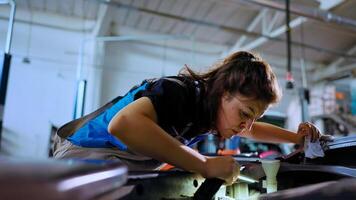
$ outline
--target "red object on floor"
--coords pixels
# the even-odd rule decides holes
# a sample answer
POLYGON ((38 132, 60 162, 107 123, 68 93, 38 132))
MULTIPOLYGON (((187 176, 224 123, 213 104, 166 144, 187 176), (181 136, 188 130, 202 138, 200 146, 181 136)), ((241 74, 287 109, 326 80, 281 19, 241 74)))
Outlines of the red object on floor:
POLYGON ((166 163, 166 164, 163 165, 163 167, 161 167, 159 171, 168 171, 176 167, 172 165, 166 163))
POLYGON ((218 155, 225 155, 223 156, 228 155, 236 155, 240 154, 240 150, 238 149, 226 149, 222 150, 218 150, 218 155))

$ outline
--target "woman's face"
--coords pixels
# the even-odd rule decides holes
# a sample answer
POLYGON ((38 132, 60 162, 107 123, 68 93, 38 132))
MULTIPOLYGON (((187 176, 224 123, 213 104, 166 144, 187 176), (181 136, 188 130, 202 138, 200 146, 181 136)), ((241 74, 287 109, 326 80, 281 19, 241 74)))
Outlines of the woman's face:
POLYGON ((241 134, 242 132, 251 130, 252 125, 256 119, 261 118, 268 106, 268 104, 255 100, 250 99, 241 95, 232 95, 228 93, 225 93, 222 98, 217 114, 217 125, 216 123, 217 130, 222 138, 226 139, 230 138, 235 135, 241 134))

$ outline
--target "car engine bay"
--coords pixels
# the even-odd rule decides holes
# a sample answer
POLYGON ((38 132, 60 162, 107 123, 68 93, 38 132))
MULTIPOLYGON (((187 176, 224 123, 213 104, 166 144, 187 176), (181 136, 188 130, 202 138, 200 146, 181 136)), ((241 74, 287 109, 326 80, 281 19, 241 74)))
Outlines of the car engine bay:
POLYGON ((163 172, 130 172, 128 182, 124 187, 131 187, 130 191, 124 199, 198 199, 212 199, 216 200, 243 199, 320 199, 335 198, 352 199, 356 197, 356 160, 352 158, 356 155, 356 136, 349 136, 336 139, 323 145, 324 157, 312 158, 314 159, 306 158, 303 151, 295 151, 288 155, 267 160, 259 158, 255 156, 234 156, 235 160, 242 166, 239 178, 234 184, 228 186, 224 185, 224 181, 217 179, 204 179, 198 175, 178 170, 163 172), (270 163, 277 163, 279 168, 275 172, 275 181, 270 181, 274 177, 269 178, 263 166, 265 162, 270 163), (275 186, 277 191, 273 192, 275 186), (333 190, 338 187, 337 191, 333 190), (268 183, 272 182, 272 186, 268 183))

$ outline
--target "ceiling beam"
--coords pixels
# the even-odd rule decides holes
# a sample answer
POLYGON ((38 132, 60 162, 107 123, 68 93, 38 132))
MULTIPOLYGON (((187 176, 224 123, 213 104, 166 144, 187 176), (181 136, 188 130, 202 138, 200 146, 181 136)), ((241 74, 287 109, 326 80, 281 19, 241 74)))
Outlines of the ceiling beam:
POLYGON ((273 16, 269 22, 268 21, 268 26, 266 32, 264 33, 270 33, 273 29, 273 28, 279 19, 282 17, 283 13, 281 12, 275 12, 273 16))
MULTIPOLYGON (((16 9, 15 23, 20 23, 31 24, 39 26, 51 28, 64 30, 78 32, 91 32, 95 24, 95 20, 89 20, 77 17, 69 16, 65 16, 53 13, 48 12, 36 11, 32 11, 22 9, 16 9), (31 11, 33 13, 31 18, 31 11)), ((0 19, 4 20, 8 20, 8 9, 0 6, 0 19)))
MULTIPOLYGON (((340 25, 347 26, 352 28, 356 28, 356 20, 333 14, 333 13, 326 11, 337 6, 344 2, 344 0, 334 0, 333 2, 321 3, 319 9, 309 8, 311 7, 299 6, 294 6, 290 8, 291 15, 292 14, 293 14, 307 18, 312 19, 323 22, 339 24, 340 25)), ((239 2, 244 3, 253 4, 274 9, 282 11, 285 11, 285 4, 267 0, 239 0, 239 2)), ((322 0, 325 1, 329 1, 327 0, 322 0)))
POLYGON ((317 0, 320 4, 319 8, 322 10, 329 10, 329 9, 341 4, 342 3, 346 0, 317 0))
MULTIPOLYGON (((142 40, 142 42, 154 45, 167 47, 176 49, 180 50, 196 52, 201 53, 214 55, 218 56, 222 52, 227 50, 228 46, 224 45, 217 44, 197 41, 193 37, 183 36, 182 34, 181 39, 170 40, 165 38, 173 37, 173 35, 168 35, 160 34, 163 38, 160 40, 142 40)), ((145 31, 141 31, 136 29, 124 26, 112 27, 112 33, 119 36, 130 36, 134 37, 136 36, 139 38, 145 36, 153 35, 157 35, 157 33, 145 31)), ((177 36, 177 38, 181 36, 177 36)))
MULTIPOLYGON (((116 1, 98 0, 90 0, 95 1, 100 3, 114 6, 118 8, 122 8, 126 9, 139 11, 141 12, 159 16, 188 23, 196 24, 209 27, 220 29, 225 31, 239 34, 243 34, 254 37, 260 37, 269 39, 274 41, 285 42, 285 39, 278 38, 274 37, 264 34, 256 32, 247 31, 247 30, 230 26, 226 26, 226 25, 209 22, 203 20, 199 20, 188 18, 184 16, 172 15, 173 14, 158 11, 125 4, 116 1)), ((319 52, 323 52, 335 55, 345 56, 346 58, 356 59, 356 56, 350 56, 332 49, 327 49, 318 47, 308 44, 292 41, 293 46, 299 46, 307 49, 311 49, 319 52)))
MULTIPOLYGON (((341 64, 345 59, 345 57, 342 57, 342 56, 338 58, 329 64, 327 67, 337 66, 341 64)), ((351 55, 356 53, 356 44, 354 44, 353 47, 348 50, 347 49, 347 54, 351 55)))
MULTIPOLYGON (((257 14, 247 27, 247 31, 253 31, 262 20, 265 16, 268 11, 268 9, 264 8, 257 14)), ((245 34, 243 34, 235 43, 228 51, 223 53, 222 57, 223 57, 236 51, 238 51, 247 38, 245 34)))
POLYGON ((355 72, 356 68, 356 63, 354 63, 349 65, 341 67, 333 66, 327 68, 323 70, 319 70, 314 73, 313 78, 313 82, 316 83, 326 80, 330 79, 334 79, 338 77, 345 76, 352 76, 354 70, 355 72))
POLYGON ((94 37, 99 36, 103 36, 107 35, 110 30, 110 28, 112 20, 112 8, 105 4, 100 4, 95 25, 91 33, 92 36, 94 37))
MULTIPOLYGON (((353 70, 355 70, 356 68, 356 62, 353 63, 353 64, 346 66, 340 66, 340 65, 345 59, 344 57, 340 57, 331 63, 326 67, 322 68, 315 68, 318 69, 314 72, 313 73, 313 78, 314 76, 313 82, 319 82, 334 76, 344 75, 348 73, 351 75, 353 70)), ((354 44, 354 46, 347 51, 347 54, 352 54, 356 53, 356 44, 354 44)))
MULTIPOLYGON (((256 48, 260 46, 266 42, 270 40, 269 39, 264 37, 260 37, 246 45, 242 47, 241 48, 241 49, 246 50, 251 50, 256 48)), ((282 26, 272 31, 268 34, 270 38, 275 38, 279 36, 287 31, 287 26, 285 25, 282 26)), ((290 27, 291 29, 296 27, 307 21, 307 19, 303 17, 297 17, 297 18, 291 21, 290 22, 290 27)))
MULTIPOLYGON (((267 42, 269 39, 265 37, 260 37, 250 43, 249 44, 242 47, 241 48, 241 49, 246 50, 250 50, 254 49, 267 42)), ((271 38, 275 38, 279 36, 287 31, 287 26, 285 25, 283 25, 279 27, 272 31, 268 34, 271 38)), ((303 17, 298 17, 290 21, 289 25, 291 29, 299 26, 307 21, 307 18, 303 17)), ((339 1, 338 4, 328 4, 328 6, 324 6, 323 8, 327 10, 331 9, 336 6, 343 2, 344 1, 339 1)), ((252 2, 258 3, 265 4, 258 0, 253 0, 252 2)), ((268 2, 271 4, 276 4, 273 2, 268 2)), ((282 9, 282 6, 278 4, 278 7, 279 5, 282 9)))

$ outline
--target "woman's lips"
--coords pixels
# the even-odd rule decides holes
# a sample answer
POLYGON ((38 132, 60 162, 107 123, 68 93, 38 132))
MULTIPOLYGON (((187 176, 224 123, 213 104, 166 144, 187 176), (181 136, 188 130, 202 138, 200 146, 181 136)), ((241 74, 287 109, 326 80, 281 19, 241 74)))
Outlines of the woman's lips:
POLYGON ((233 131, 234 135, 236 135, 240 134, 241 130, 233 129, 232 128, 232 133, 233 131))
POLYGON ((226 129, 225 132, 225 134, 221 134, 221 133, 216 136, 218 136, 224 139, 229 139, 236 135, 239 135, 242 131, 238 129, 232 128, 228 129, 226 129))
POLYGON ((226 132, 231 134, 225 134, 227 135, 223 138, 228 139, 229 139, 233 137, 235 135, 237 135, 241 132, 239 130, 231 129, 230 130, 230 131, 226 132))

